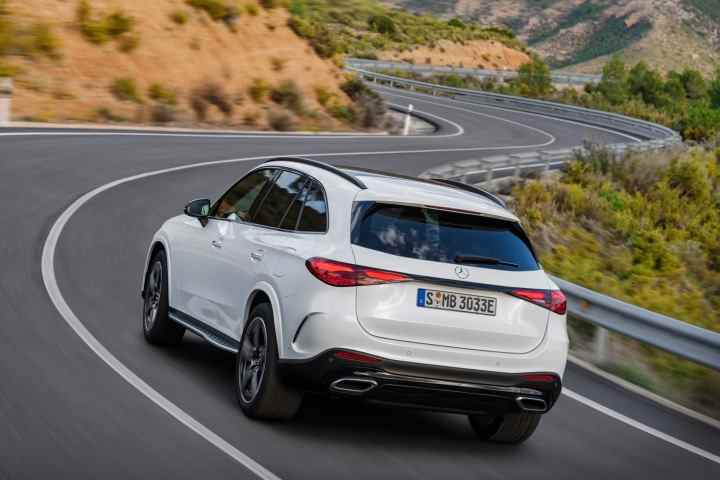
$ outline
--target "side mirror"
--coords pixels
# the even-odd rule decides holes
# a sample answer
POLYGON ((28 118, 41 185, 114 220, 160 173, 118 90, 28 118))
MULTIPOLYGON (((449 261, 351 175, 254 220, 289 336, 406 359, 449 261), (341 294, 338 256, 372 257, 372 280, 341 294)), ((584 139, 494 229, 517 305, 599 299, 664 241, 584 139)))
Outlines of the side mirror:
POLYGON ((187 204, 184 209, 184 213, 189 216, 202 220, 206 220, 210 212, 211 202, 209 199, 196 199, 187 204))

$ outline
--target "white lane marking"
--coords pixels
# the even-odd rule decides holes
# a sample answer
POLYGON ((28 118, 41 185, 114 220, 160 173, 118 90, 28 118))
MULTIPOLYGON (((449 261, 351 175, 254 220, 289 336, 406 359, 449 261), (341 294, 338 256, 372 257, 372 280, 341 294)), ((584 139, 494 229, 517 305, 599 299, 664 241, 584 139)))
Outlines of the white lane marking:
POLYGON ((55 275, 54 262, 55 252, 60 235, 70 218, 88 201, 97 195, 118 185, 151 176, 183 169, 181 168, 171 168, 163 170, 136 175, 105 184, 85 194, 70 205, 60 216, 53 225, 45 242, 42 253, 42 276, 47 291, 55 307, 67 323, 91 349, 100 358, 124 379, 149 399, 176 419, 248 469, 263 480, 281 480, 276 475, 239 450, 177 406, 144 381, 117 358, 90 332, 74 313, 65 300, 61 292, 55 275))
MULTIPOLYGON (((457 136, 464 135, 465 131, 463 127, 459 124, 446 118, 420 110, 415 109, 414 112, 419 113, 426 116, 440 120, 449 124, 456 128, 456 132, 451 134, 441 135, 433 135, 431 136, 437 138, 448 137, 452 137, 457 136)), ((408 107, 405 105, 388 102, 388 104, 397 107, 404 108, 408 107)), ((421 137, 429 137, 432 135, 424 135, 421 137)), ((411 137, 417 137, 415 134, 411 137)))
MULTIPOLYGON (((272 156, 260 156, 243 158, 212 161, 163 169, 122 178, 98 187, 85 194, 73 202, 59 217, 54 223, 43 246, 41 262, 42 277, 47 293, 61 317, 90 348, 101 359, 132 386, 173 417, 264 480, 280 480, 277 476, 206 427, 149 385, 111 353, 85 326, 68 305, 58 285, 54 266, 55 252, 61 235, 70 218, 85 204, 98 195, 117 186, 137 180, 168 173, 202 167, 268 159, 272 156)), ((601 405, 568 389, 564 389, 563 393, 570 398, 628 425, 711 461, 720 463, 720 458, 695 446, 670 436, 601 405)), ((341 153, 302 154, 294 156, 327 157, 348 155, 341 153)), ((353 152, 353 155, 371 155, 383 153, 388 154, 396 152, 353 152)))
POLYGON ((563 388, 562 394, 584 405, 645 433, 689 452, 697 455, 717 464, 720 464, 720 456, 714 454, 674 437, 649 426, 602 405, 569 389, 563 388))
MULTIPOLYGON (((409 100, 416 100, 449 109, 460 111, 474 115, 489 118, 520 127, 540 134, 549 138, 550 140, 543 144, 536 145, 536 147, 542 147, 550 145, 556 141, 556 137, 549 133, 539 128, 523 124, 523 123, 501 117, 464 108, 431 101, 426 99, 421 96, 408 96, 392 92, 388 95, 409 100)), ((447 99, 447 100, 458 103, 453 99, 447 99)), ((518 112, 523 114, 526 112, 518 112)))
POLYGON ((670 409, 687 416, 716 429, 720 430, 720 420, 718 420, 679 404, 627 381, 617 376, 603 370, 586 361, 572 355, 568 355, 569 362, 625 389, 635 394, 650 400, 666 408, 670 409))
MULTIPOLYGON (((305 139, 354 139, 371 138, 375 140, 382 139, 407 139, 407 136, 391 135, 384 133, 343 133, 323 132, 325 133, 299 132, 285 134, 276 132, 250 132, 246 131, 213 133, 205 131, 185 132, 178 130, 174 131, 170 129, 154 131, 146 130, 142 127, 135 128, 131 127, 126 128, 127 131, 114 131, 121 129, 109 127, 106 131, 100 127, 68 126, 62 128, 71 129, 75 127, 76 131, 56 131, 51 129, 58 127, 40 126, 42 127, 17 127, 21 128, 48 128, 48 131, 22 131, 0 132, 0 137, 11 136, 131 136, 166 137, 235 139, 240 138, 252 138, 305 139)), ((409 138, 443 138, 459 136, 464 134, 464 128, 459 124, 441 116, 420 110, 415 110, 416 112, 439 120, 453 126, 457 131, 449 134, 433 134, 413 135, 409 138)), ((405 105, 388 102, 388 104, 396 107, 405 108, 405 105)))
MULTIPOLYGON (((570 124, 600 131, 624 137, 636 142, 641 142, 642 139, 619 131, 562 118, 536 113, 517 110, 471 102, 464 102, 451 98, 444 98, 451 102, 467 105, 469 103, 484 108, 497 110, 506 112, 538 117, 562 123, 570 124)), ((433 104, 440 106, 447 106, 447 105, 430 101, 426 98, 435 98, 428 95, 415 92, 404 92, 404 94, 393 94, 396 96, 410 100, 418 100, 433 104)), ((384 91, 393 92, 397 90, 388 87, 375 87, 384 91)))

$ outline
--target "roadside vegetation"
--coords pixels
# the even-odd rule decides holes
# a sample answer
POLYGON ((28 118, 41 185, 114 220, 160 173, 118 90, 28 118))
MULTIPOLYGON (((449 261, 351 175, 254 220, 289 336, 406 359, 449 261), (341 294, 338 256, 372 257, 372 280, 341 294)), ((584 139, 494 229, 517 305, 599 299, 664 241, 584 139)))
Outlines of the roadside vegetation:
POLYGON ((127 53, 137 48, 140 43, 140 37, 133 30, 135 23, 135 19, 119 9, 107 14, 99 14, 95 12, 89 0, 80 0, 76 8, 76 19, 77 25, 83 35, 89 42, 100 45, 112 40, 118 41, 118 49, 127 53))
MULTIPOLYGON (((622 160, 603 150, 595 150, 571 163, 558 180, 529 180, 517 185, 512 192, 515 210, 524 221, 545 269, 562 278, 628 302, 720 333, 720 149, 697 148, 673 153, 631 156, 622 160)), ((671 385, 688 392, 708 409, 713 400, 712 389, 720 388, 720 377, 699 366, 638 344, 632 347, 649 359, 651 377, 656 374, 671 385)))
POLYGON ((62 57, 62 42, 56 35, 51 26, 45 23, 36 23, 20 26, 14 21, 11 10, 6 0, 0 0, 0 76, 14 76, 19 73, 21 69, 12 65, 7 61, 12 57, 22 57, 31 59, 47 58, 58 62, 62 57))
POLYGON ((453 74, 438 74, 426 78, 409 72, 393 70, 386 73, 398 76, 415 78, 433 83, 555 101, 622 114, 661 124, 677 130, 685 140, 700 142, 715 141, 720 134, 720 68, 713 78, 705 78, 698 70, 688 69, 679 72, 673 71, 665 75, 641 62, 629 68, 619 56, 613 56, 603 69, 602 81, 597 85, 587 84, 581 93, 571 88, 557 89, 553 86, 550 70, 541 58, 534 56, 531 62, 522 66, 517 79, 506 83, 499 83, 493 80, 479 80, 473 77, 464 77, 453 74))
POLYGON ((394 9, 376 0, 347 0, 339 3, 329 0, 290 0, 288 7, 291 17, 288 25, 300 36, 307 39, 321 57, 330 58, 340 55, 346 55, 368 58, 376 58, 379 52, 390 50, 407 51, 419 46, 434 46, 441 40, 448 40, 459 43, 475 40, 495 40, 518 50, 524 50, 526 46, 507 28, 483 27, 475 23, 465 22, 458 19, 444 20, 431 15, 416 15, 401 9, 394 9))

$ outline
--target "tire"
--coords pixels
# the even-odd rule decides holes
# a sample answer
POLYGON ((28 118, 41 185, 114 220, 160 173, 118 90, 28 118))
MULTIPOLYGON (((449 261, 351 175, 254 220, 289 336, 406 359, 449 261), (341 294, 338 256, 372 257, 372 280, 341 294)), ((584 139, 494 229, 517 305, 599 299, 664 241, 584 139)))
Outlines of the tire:
POLYGON ((145 338, 150 344, 169 346, 179 345, 186 329, 170 319, 168 315, 168 289, 167 262, 165 252, 161 250, 154 254, 150 262, 146 276, 143 294, 142 325, 145 338))
POLYGON ((254 307, 244 328, 237 357, 235 381, 237 397, 241 408, 248 417, 266 420, 289 420, 297 413, 302 401, 302 393, 282 383, 279 372, 278 354, 272 309, 267 303, 254 307))
POLYGON ((512 413, 499 417, 476 415, 469 415, 469 421, 477 436, 482 439, 498 443, 513 444, 520 444, 529 438, 535 431, 540 422, 541 414, 519 413, 512 413))

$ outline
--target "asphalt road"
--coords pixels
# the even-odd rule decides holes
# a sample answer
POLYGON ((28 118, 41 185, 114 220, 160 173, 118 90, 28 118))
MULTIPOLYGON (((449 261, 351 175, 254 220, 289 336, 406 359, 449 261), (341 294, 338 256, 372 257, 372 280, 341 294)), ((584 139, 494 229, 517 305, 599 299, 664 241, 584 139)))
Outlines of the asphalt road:
MULTIPOLYGON (((46 238, 57 217, 81 195, 105 183, 146 172, 220 160, 239 159, 155 175, 118 185, 91 198, 69 220, 57 243, 54 266, 58 285, 70 309, 101 345, 147 384, 228 443, 283 479, 364 478, 392 479, 543 478, 720 478, 720 465, 568 397, 562 397, 530 441, 517 448, 477 442, 463 416, 389 410, 319 399, 309 400, 293 423, 260 423, 246 419, 236 406, 232 386, 233 358, 188 334, 180 349, 157 349, 144 344, 140 327, 138 290, 145 250, 153 232, 164 219, 179 212, 190 198, 216 196, 259 160, 241 160, 260 156, 303 155, 337 163, 416 174, 444 162, 537 149, 575 146, 586 140, 612 143, 627 140, 614 133, 552 119, 413 94, 386 94, 389 101, 400 104, 413 103, 417 109, 436 116, 441 128, 437 135, 422 137, 384 137, 169 134, 134 132, 0 130, 0 203, 2 210, 0 257, 0 479, 45 478, 257 478, 242 465, 162 409, 108 367, 68 325, 48 297, 41 272, 41 255, 46 238)), ((627 392, 571 365, 564 380, 567 388, 639 422, 716 455, 720 455, 720 432, 627 392)))

